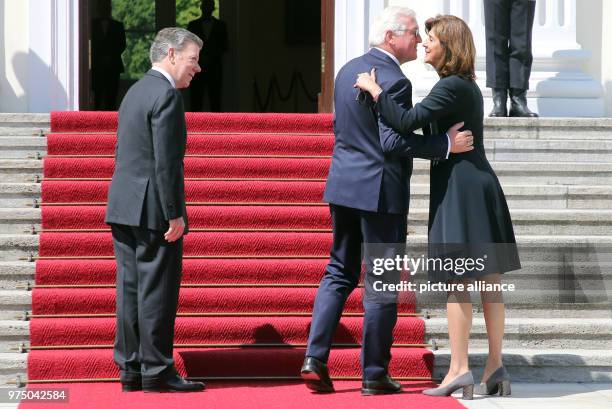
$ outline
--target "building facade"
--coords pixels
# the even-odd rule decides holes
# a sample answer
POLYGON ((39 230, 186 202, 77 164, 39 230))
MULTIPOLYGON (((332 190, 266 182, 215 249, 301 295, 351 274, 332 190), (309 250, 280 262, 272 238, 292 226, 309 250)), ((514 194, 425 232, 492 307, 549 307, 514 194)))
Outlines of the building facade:
MULTIPOLYGON (((534 60, 528 99, 531 108, 543 116, 556 117, 612 117, 612 27, 607 22, 612 19, 612 2, 607 0, 537 0, 533 39, 534 60)), ((83 64, 82 20, 79 8, 83 6, 83 0, 0 0, 0 100, 0 112, 48 112, 54 110, 76 110, 82 108, 82 71, 87 68, 83 64)), ((484 87, 485 77, 483 0, 335 0, 333 7, 333 66, 334 73, 347 61, 368 50, 368 29, 371 19, 387 5, 407 6, 415 10, 421 24, 427 17, 439 14, 455 14, 468 22, 474 34, 477 47, 477 70, 478 80, 486 100, 485 104, 490 105, 490 90, 484 87)), ((404 65, 403 69, 414 84, 415 99, 422 98, 436 81, 436 74, 422 62, 422 49, 418 60, 404 65)), ((227 0, 227 10, 235 9, 239 3, 235 0, 227 0)), ((223 20, 224 4, 221 0, 220 16, 223 20)), ((330 70, 330 62, 322 62, 330 70)))

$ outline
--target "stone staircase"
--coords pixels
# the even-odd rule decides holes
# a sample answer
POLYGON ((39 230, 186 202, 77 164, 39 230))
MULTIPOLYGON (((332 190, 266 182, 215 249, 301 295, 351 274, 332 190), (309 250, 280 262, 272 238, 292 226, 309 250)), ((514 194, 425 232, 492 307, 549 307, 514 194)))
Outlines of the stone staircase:
MULTIPOLYGON (((505 346, 505 363, 516 381, 575 382, 612 381, 612 200, 612 119, 487 119, 485 130, 487 153, 500 179, 510 206, 518 241, 531 247, 521 254, 524 269, 506 276, 520 288, 528 289, 508 298, 505 346), (579 287, 568 291, 559 287, 559 273, 569 271, 579 287), (598 249, 597 259, 588 252, 575 251, 574 246, 582 244, 598 249), (556 256, 541 257, 536 246, 540 246, 556 256), (564 249, 572 250, 567 259, 557 257, 564 249)), ((37 253, 39 237, 26 231, 40 226, 40 209, 31 206, 40 196, 41 158, 46 152, 44 133, 49 131, 49 114, 0 114, 0 384, 18 377, 25 378, 27 353, 18 351, 21 344, 28 345, 28 321, 23 320, 24 312, 31 310, 31 295, 26 286, 34 281, 34 263, 21 259, 37 253)), ((412 183, 411 211, 409 218, 409 240, 417 251, 425 240, 428 202, 428 162, 417 159, 412 183)), ((449 355, 443 299, 420 302, 422 310, 431 317, 426 320, 427 338, 437 343, 435 376, 442 376, 446 371, 449 355)), ((477 377, 486 357, 486 331, 479 304, 474 303, 475 315, 471 346, 471 362, 477 377)))
POLYGON ((31 308, 31 297, 28 291, 20 288, 34 281, 34 263, 18 260, 29 251, 37 252, 37 245, 31 240, 34 236, 25 234, 24 229, 31 223, 40 225, 40 212, 37 208, 33 215, 32 201, 40 197, 40 185, 35 183, 36 177, 41 177, 42 161, 34 158, 43 156, 46 151, 46 140, 43 135, 49 131, 49 114, 0 114, 0 277, 0 385, 17 378, 25 379, 27 354, 14 350, 22 344, 27 344, 29 336, 28 322, 18 317, 31 308), (31 162, 37 163, 36 170, 31 169, 31 162))

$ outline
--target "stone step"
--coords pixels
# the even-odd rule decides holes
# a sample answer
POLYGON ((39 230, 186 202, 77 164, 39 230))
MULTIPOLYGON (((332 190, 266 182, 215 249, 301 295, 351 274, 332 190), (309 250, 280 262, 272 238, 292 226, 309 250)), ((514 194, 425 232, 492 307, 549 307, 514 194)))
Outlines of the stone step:
MULTIPOLYGON (((506 318, 505 325, 504 348, 521 348, 536 349, 540 348, 555 349, 605 349, 612 341, 612 320, 604 318, 506 318)), ((21 343, 29 345, 29 321, 3 320, 0 323, 0 352, 14 352, 13 348, 17 348, 21 343)), ((426 331, 425 336, 427 341, 435 340, 439 347, 449 347, 448 334, 448 325, 446 317, 433 317, 425 320, 426 331)), ((474 348, 487 348, 487 335, 485 321, 481 312, 474 315, 472 329, 470 335, 470 346, 474 348)))
POLYGON ((0 179, 4 183, 30 183, 34 182, 36 177, 42 178, 43 163, 42 160, 30 159, 10 159, 0 158, 0 179))
MULTIPOLYGON (((590 186, 536 184, 511 184, 502 182, 502 187, 510 210, 531 209, 612 209, 612 185, 594 185, 590 186)), ((414 177, 411 186, 410 209, 420 208, 429 209, 429 194, 430 188, 428 183, 416 183, 414 177)), ((2 188, 0 185, 0 193, 2 188)))
MULTIPOLYGON (((504 348, 503 362, 510 374, 512 382, 537 382, 541 383, 554 382, 612 382, 612 352, 608 349, 593 350, 581 349, 569 349, 563 350, 551 349, 504 348)), ((25 379, 27 357, 28 353, 0 353, 0 383, 15 379, 18 375, 25 379)), ((488 351, 482 348, 471 348, 469 354, 470 366, 477 381, 481 378, 488 351)), ((450 350, 445 348, 434 351, 435 357, 434 377, 442 379, 447 372, 450 359, 450 350)))
MULTIPOLYGON (((595 163, 573 162, 558 163, 552 162, 520 162, 490 162, 503 186, 510 184, 519 185, 608 185, 612 177, 612 163, 595 163)), ((422 159, 415 159, 414 164, 414 171, 411 179, 411 183, 429 183, 429 163, 422 159)))
MULTIPOLYGON (((558 294, 565 294, 566 298, 573 294, 582 291, 598 290, 604 286, 609 289, 612 285, 612 262, 608 261, 600 262, 566 261, 538 261, 522 260, 522 270, 513 272, 504 276, 504 283, 514 283, 519 290, 527 288, 551 290, 556 290, 558 294)), ((28 261, 1 261, 0 266, 0 289, 11 289, 22 288, 27 285, 33 285, 35 281, 35 263, 28 261)), ((425 274, 413 276, 413 280, 418 285, 427 281, 425 274)))
MULTIPOLYGON (((524 320, 537 319, 544 317, 555 319, 573 318, 578 319, 612 319, 612 302, 606 303, 554 303, 508 304, 506 306, 506 318, 509 319, 515 318, 524 320)), ((417 303, 417 310, 426 316, 430 316, 434 318, 445 318, 447 316, 446 309, 446 304, 444 302, 429 306, 417 303)), ((482 314, 482 305, 478 296, 472 297, 474 315, 482 314)))
MULTIPOLYGON (((561 235, 612 235, 612 209, 589 210, 559 209, 550 210, 538 209, 531 209, 527 210, 511 210, 511 216, 516 234, 561 235)), ((41 210, 37 208, 0 208, 0 229, 5 234, 20 234, 33 227, 40 231, 41 223, 41 210)), ((426 234, 429 214, 427 209, 414 209, 410 209, 408 229, 409 234, 426 234)))
MULTIPOLYGON (((612 120, 608 118, 484 118, 484 131, 485 139, 533 139, 537 140, 558 139, 573 140, 577 139, 586 140, 610 140, 612 133, 612 120)), ((30 130, 37 130, 41 129, 48 133, 50 126, 50 119, 48 114, 0 114, 0 135, 11 135, 28 134, 30 130)))
POLYGON ((35 269, 36 265, 34 262, 24 261, 0 261, 0 289, 14 289, 18 286, 22 286, 28 283, 33 283, 35 279, 35 269))
POLYGON ((33 227, 38 230, 41 228, 41 210, 37 208, 0 208, 0 231, 4 234, 22 234, 33 227))
MULTIPOLYGON (((524 260, 543 261, 542 251, 549 251, 548 259, 558 259, 559 255, 563 256, 567 250, 573 250, 571 256, 573 261, 592 261, 593 254, 599 254, 608 258, 612 247, 612 235, 558 235, 554 236, 540 235, 516 235, 522 257, 527 256, 524 260)), ((29 234, 0 234, 0 261, 16 261, 23 257, 28 257, 31 252, 36 253, 38 249, 38 236, 29 234)), ((423 254, 426 250, 427 236, 415 234, 407 236, 407 243, 413 254, 423 254)))
MULTIPOLYGON (((556 209, 552 210, 536 209, 510 210, 515 233, 521 235, 612 235, 612 210, 588 209, 579 210, 571 209, 556 209)), ((409 215, 408 232, 414 234, 426 234, 429 211, 424 209, 411 209, 409 215)))
POLYGON ((37 135, 41 131, 45 133, 48 133, 50 129, 50 114, 24 113, 0 113, 0 136, 17 136, 15 135, 28 136, 37 135))
POLYGON ((13 353, 0 353, 0 385, 5 385, 7 382, 16 380, 17 375, 23 379, 26 379, 27 367, 27 354, 25 353, 11 352, 13 353))
MULTIPOLYGON (((583 186, 561 185, 523 185, 505 184, 503 187, 510 209, 589 209, 612 209, 612 186, 583 186)), ((21 207, 28 207, 32 205, 34 199, 40 200, 42 186, 38 183, 0 183, 0 207, 6 208, 21 207)), ((429 185, 422 183, 411 183, 410 209, 427 209, 429 205, 429 185)))
MULTIPOLYGON (((489 161, 498 161, 502 162, 513 161, 540 162, 603 162, 608 163, 612 161, 612 141, 606 140, 588 140, 546 139, 542 140, 526 139, 488 138, 483 141, 489 161)), ((42 137, 16 137, 0 137, 0 158, 32 159, 37 153, 43 157, 46 153, 46 139, 42 137)))
MULTIPOLYGON (((552 349, 607 349, 612 343, 612 319, 606 318, 526 318, 506 318, 505 323, 504 348, 516 348, 537 349, 541 348, 552 349)), ((447 318, 431 318, 425 320, 426 332, 426 340, 434 339, 440 345, 447 348, 449 347, 447 318)), ((484 348, 488 347, 486 327, 482 312, 474 315, 470 339, 470 348, 484 348)), ((23 326, 13 325, 13 328, 20 328, 23 326)))
POLYGON ((36 255, 38 252, 39 243, 38 236, 34 235, 20 234, 0 234, 0 261, 18 261, 20 258, 27 257, 32 254, 36 255))
POLYGON ((608 141, 612 140, 612 119, 608 118, 484 118, 484 139, 504 139, 557 140, 561 139, 570 140, 599 140, 608 141))
MULTIPOLYGON (((503 362, 510 374, 512 381, 517 382, 536 382, 540 383, 555 382, 612 382, 612 352, 610 348, 589 350, 581 348, 577 349, 567 349, 561 350, 553 349, 503 348, 503 362)), ((486 348, 469 348, 469 364, 477 383, 481 379, 488 352, 486 348)), ((448 367, 450 360, 450 349, 444 348, 434 352, 435 358, 434 376, 442 379, 448 371, 448 367)))
MULTIPOLYGON (((575 185, 604 185, 609 186, 609 182, 612 177, 612 163, 550 162, 490 162, 502 184, 518 184, 575 185)), ((42 160, 37 160, 0 159, 0 174, 4 183, 13 182, 33 182, 35 175, 42 175, 42 160)), ((430 165, 428 161, 420 159, 415 160, 412 183, 428 183, 430 165)))
POLYGON ((17 317, 25 311, 31 311, 31 292, 24 290, 0 290, 0 320, 6 320, 15 321, 17 317))
POLYGON ((17 352, 11 349, 16 348, 23 343, 24 344, 29 345, 29 321, 4 320, 0 320, 0 353, 17 352))
MULTIPOLYGON (((561 163, 551 162, 490 162, 500 180, 502 186, 507 184, 524 185, 609 185, 612 177, 612 163, 565 162, 561 163)), ((4 183, 15 182, 32 182, 36 175, 42 175, 42 160, 12 159, 0 159, 0 173, 4 183)), ((412 176, 412 183, 428 183, 430 162, 418 158, 414 164, 414 170, 412 176)))
POLYGON ((42 157, 46 154, 47 147, 46 146, 46 138, 39 136, 0 136, 0 158, 23 159, 28 159, 38 155, 42 157))
POLYGON ((0 183, 0 207, 5 208, 23 208, 30 207, 32 204, 34 199, 40 200, 41 194, 41 185, 38 183, 0 183))
MULTIPOLYGON (((612 301, 608 298, 607 302, 581 303, 563 303, 547 301, 541 302, 537 300, 524 304, 506 303, 507 318, 529 319, 545 317, 550 318, 604 319, 612 320, 612 301)), ((25 311, 31 312, 31 291, 23 290, 8 289, 0 291, 0 320, 21 320, 25 311)), ((419 294, 417 298, 417 304, 421 313, 435 317, 446 317, 446 307, 443 301, 428 305, 419 294)), ((472 297, 474 311, 481 312, 482 308, 478 297, 472 297)))
POLYGON ((608 163, 612 162, 612 141, 568 140, 542 140, 498 139, 496 140, 485 140, 486 153, 489 160, 502 162, 509 161, 548 162, 601 162, 608 163))
MULTIPOLYGON (((528 139, 576 139, 599 140, 611 140, 612 130, 612 120, 608 118, 486 118, 484 120, 484 130, 485 138, 528 139)), ((37 130, 41 129, 48 133, 50 128, 50 114, 0 113, 0 135, 27 135, 30 130, 37 130)))

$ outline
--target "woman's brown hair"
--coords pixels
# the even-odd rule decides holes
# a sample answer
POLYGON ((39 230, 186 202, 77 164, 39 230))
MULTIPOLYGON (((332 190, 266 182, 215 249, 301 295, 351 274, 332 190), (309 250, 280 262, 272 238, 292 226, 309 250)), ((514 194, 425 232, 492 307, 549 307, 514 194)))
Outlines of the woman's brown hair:
POLYGON ((475 64, 476 52, 473 37, 470 29, 466 23, 461 19, 455 16, 449 15, 440 15, 429 19, 425 23, 426 33, 433 32, 439 40, 444 48, 445 52, 445 56, 442 66, 438 69, 438 73, 442 78, 452 75, 457 75, 463 78, 471 80, 475 80, 475 64))

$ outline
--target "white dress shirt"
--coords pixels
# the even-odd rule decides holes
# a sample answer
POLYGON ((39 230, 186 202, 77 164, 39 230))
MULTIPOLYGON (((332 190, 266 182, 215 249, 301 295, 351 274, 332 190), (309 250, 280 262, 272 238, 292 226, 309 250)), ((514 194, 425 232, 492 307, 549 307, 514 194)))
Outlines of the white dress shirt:
POLYGON ((153 66, 151 69, 159 72, 166 77, 173 87, 174 88, 176 88, 176 85, 174 80, 170 74, 165 70, 162 68, 158 66, 153 66))

